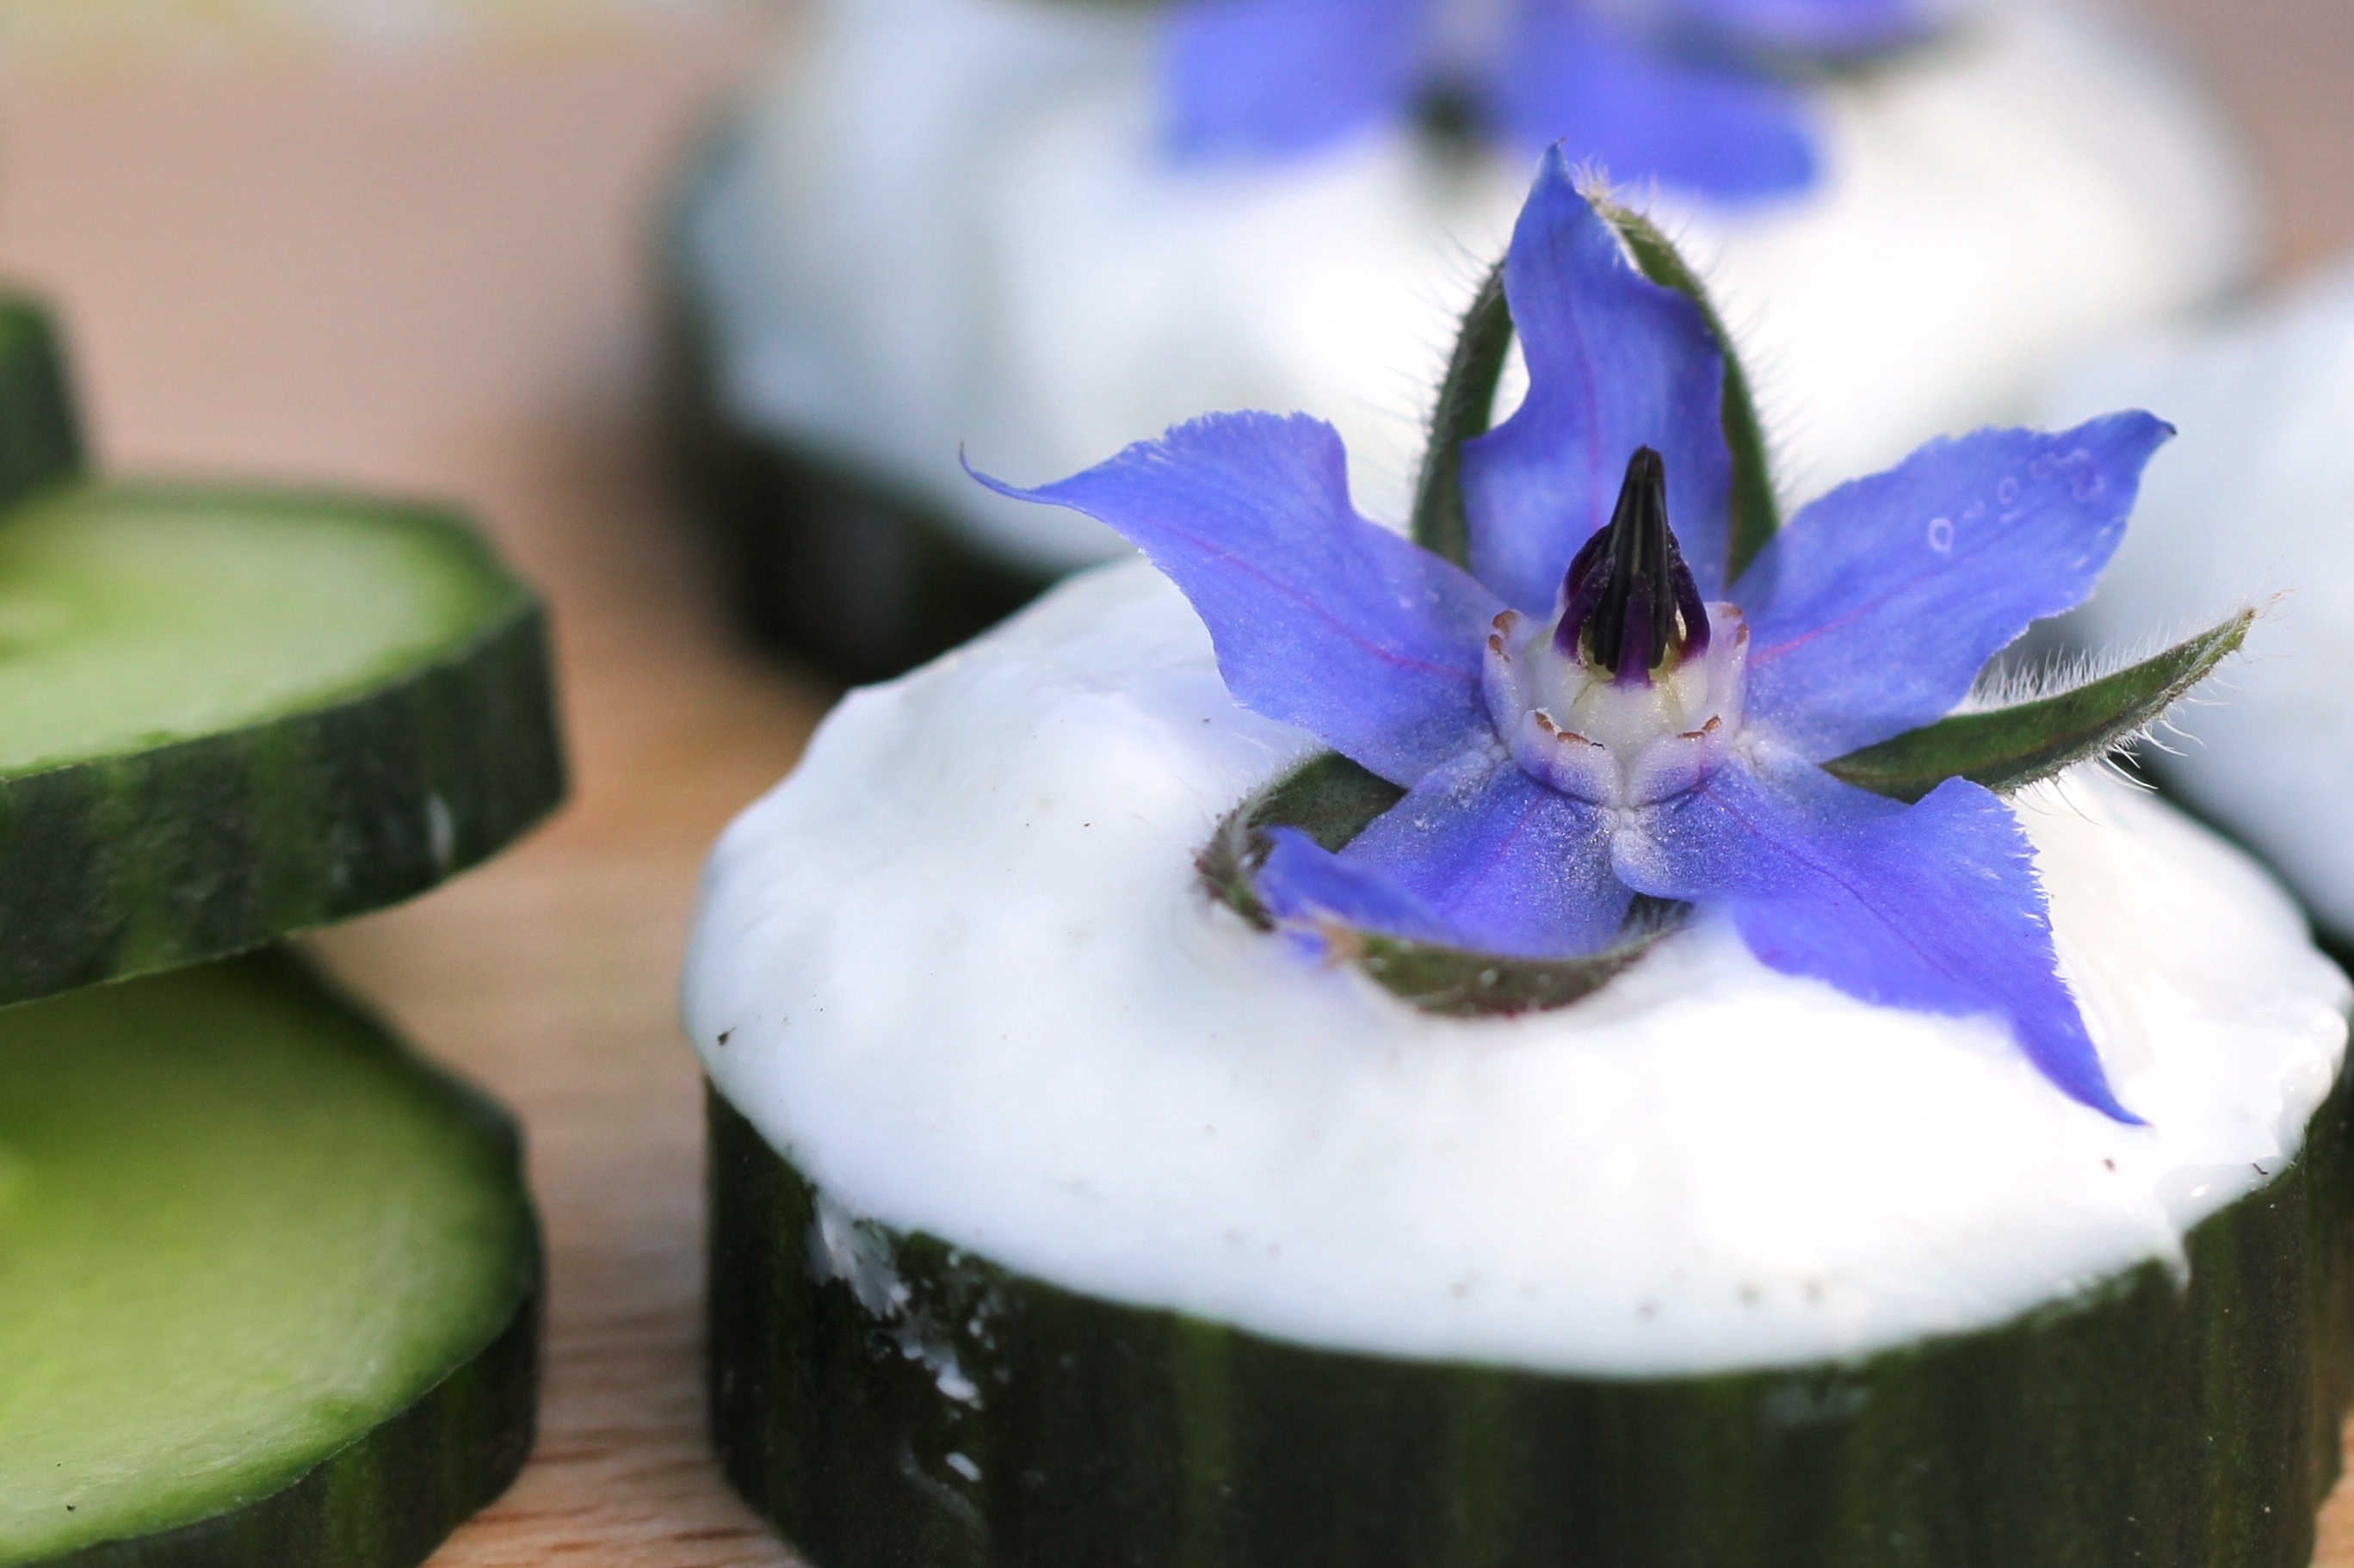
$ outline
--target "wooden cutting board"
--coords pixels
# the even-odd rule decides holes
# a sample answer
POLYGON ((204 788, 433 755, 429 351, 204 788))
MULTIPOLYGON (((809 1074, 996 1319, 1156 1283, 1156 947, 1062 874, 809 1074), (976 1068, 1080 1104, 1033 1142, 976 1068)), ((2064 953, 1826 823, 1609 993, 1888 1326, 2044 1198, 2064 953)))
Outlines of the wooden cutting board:
MULTIPOLYGON (((673 988, 699 856, 727 817, 786 770, 832 693, 747 657, 716 629, 706 587, 659 484, 639 397, 646 357, 643 224, 667 168, 754 48, 749 25, 705 17, 663 30, 601 36, 561 55, 439 56, 390 64, 318 62, 27 87, 0 92, 0 271, 46 287, 66 305, 101 448, 115 466, 297 476, 455 496, 474 509, 554 595, 578 793, 565 817, 516 853, 422 902, 323 938, 328 959, 429 1048, 479 1077, 523 1112, 553 1249, 552 1351, 541 1447, 518 1486, 436 1559, 445 1568, 568 1562, 678 1567, 789 1561, 719 1483, 700 1435, 695 1362, 700 1193, 697 1076, 673 1022, 673 988)), ((2296 251, 2311 257, 2354 236, 2354 194, 2323 152, 2354 144, 2354 12, 2340 0, 2169 0, 2252 117, 2296 251)), ((2318 1561, 2354 1568, 2354 1504, 2340 1495, 2318 1561)))

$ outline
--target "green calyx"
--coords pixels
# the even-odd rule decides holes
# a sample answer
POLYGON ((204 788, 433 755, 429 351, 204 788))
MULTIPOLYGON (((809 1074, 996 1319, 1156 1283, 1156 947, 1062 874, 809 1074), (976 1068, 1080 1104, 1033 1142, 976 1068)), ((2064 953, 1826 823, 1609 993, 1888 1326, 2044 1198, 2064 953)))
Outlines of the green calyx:
MULTIPOLYGON (((1682 923, 1689 906, 1639 898, 1617 942, 1596 953, 1558 959, 1521 959, 1331 927, 1324 932, 1333 949, 1402 1000, 1427 1012, 1460 1017, 1506 1015, 1567 1005, 1600 989, 1682 923)), ((1278 923, 1253 886, 1252 876, 1269 849, 1268 830, 1294 827, 1335 852, 1405 796, 1404 790, 1335 751, 1310 758, 1228 813, 1197 859, 1197 869, 1207 891, 1260 929, 1272 931, 1278 923)))
POLYGON ((1850 784, 1903 801, 1918 800, 1948 779, 1959 777, 2006 794, 2129 744, 2242 645, 2257 612, 2245 609, 2221 624, 2122 670, 2022 703, 1955 715, 1823 764, 1825 770, 1850 784))

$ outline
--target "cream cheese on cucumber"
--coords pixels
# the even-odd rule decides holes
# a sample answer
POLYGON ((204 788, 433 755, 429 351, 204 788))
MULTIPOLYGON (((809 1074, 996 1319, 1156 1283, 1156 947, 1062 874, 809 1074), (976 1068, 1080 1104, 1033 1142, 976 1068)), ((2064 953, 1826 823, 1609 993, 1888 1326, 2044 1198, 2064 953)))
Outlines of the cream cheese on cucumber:
POLYGON ((729 830, 709 868, 684 990, 688 1027, 716 1088, 844 1215, 930 1235, 1064 1288, 1332 1349, 1603 1376, 1664 1376, 1844 1359, 1926 1337, 1989 1328, 2151 1259, 2179 1266, 2187 1230, 2282 1171, 2339 1069, 2349 991, 2283 895, 2243 858, 2158 802, 2081 774, 2021 802, 2052 905, 2060 954, 2120 1098, 2151 1125, 2128 1128, 2055 1095, 1992 1024, 1880 1009, 1759 966, 1730 934, 1705 924, 1671 938, 1596 997, 1557 1012, 1467 1022, 1415 1012, 1348 968, 1316 970, 1206 901, 1192 860, 1220 815, 1310 749, 1301 734, 1239 710, 1227 697, 1199 623, 1168 583, 1139 565, 1090 573, 983 641, 891 685, 856 692, 823 727, 798 772, 729 830))

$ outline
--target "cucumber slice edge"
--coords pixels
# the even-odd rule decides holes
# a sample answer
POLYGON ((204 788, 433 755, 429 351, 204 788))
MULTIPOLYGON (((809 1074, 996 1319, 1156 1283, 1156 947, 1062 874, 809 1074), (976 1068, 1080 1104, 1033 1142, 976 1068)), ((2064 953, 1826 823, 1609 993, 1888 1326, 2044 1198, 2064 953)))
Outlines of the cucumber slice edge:
POLYGON ((129 487, 117 493, 207 505, 380 509, 434 533, 499 588, 497 604, 461 639, 366 688, 322 704, 161 745, 0 778, 0 1005, 223 956, 411 897, 498 852, 554 810, 567 791, 545 606, 453 514, 429 506, 232 486, 194 490, 129 487))
MULTIPOLYGON (((478 1087, 409 1048, 302 956, 280 948, 204 969, 52 1003, 139 1018, 135 992, 147 986, 166 1008, 199 1011, 221 1001, 228 1029, 307 1027, 315 1016, 360 1074, 361 1095, 387 1094, 387 1111, 403 1124, 417 1117, 440 1128, 493 1186, 482 1190, 488 1213, 499 1213, 499 1241, 468 1226, 461 1245, 493 1247, 468 1268, 482 1292, 460 1321, 474 1322, 425 1364, 440 1371, 399 1404, 292 1471, 250 1470, 263 1489, 242 1497, 231 1473, 228 1504, 200 1516, 28 1556, 0 1554, 10 1568, 274 1568, 289 1563, 334 1563, 358 1568, 413 1568, 458 1524, 503 1493, 524 1465, 535 1438, 545 1295, 545 1243, 523 1173, 522 1133, 512 1115, 478 1087), (253 1026, 238 1018, 241 985, 261 999, 253 1026), (207 986, 208 976, 226 978, 229 991, 207 986)), ((0 1053, 38 1012, 19 1009, 0 1019, 0 1053)), ((93 1055, 99 1072, 111 1065, 101 1049, 93 1055)))
POLYGON ((2073 1568, 2303 1568, 2340 1457, 2339 1422, 2354 1392, 2354 1095, 2343 1072, 2289 1170, 2192 1230, 2188 1288, 2153 1262, 1994 1330, 1904 1346, 1854 1363, 1639 1383, 1585 1379, 1320 1351, 1179 1316, 1082 1298, 922 1237, 858 1227, 910 1293, 898 1317, 878 1317, 814 1266, 814 1189, 713 1088, 708 1389, 715 1440, 732 1486, 819 1568, 920 1562, 933 1568, 1266 1568, 1308 1561, 1345 1568, 1576 1562, 1587 1568, 1694 1563, 1718 1568, 1982 1568, 2016 1562, 2073 1568))

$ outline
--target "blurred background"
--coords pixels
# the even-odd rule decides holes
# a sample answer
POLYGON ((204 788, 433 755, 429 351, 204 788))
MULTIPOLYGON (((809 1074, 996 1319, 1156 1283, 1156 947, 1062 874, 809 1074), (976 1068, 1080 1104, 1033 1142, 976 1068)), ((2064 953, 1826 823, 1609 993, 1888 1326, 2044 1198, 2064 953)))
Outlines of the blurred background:
MULTIPOLYGON (((429 1049, 480 1078, 522 1111, 550 1233, 555 1282, 548 1400, 539 1453, 516 1490, 446 1546, 439 1563, 712 1563, 785 1560, 718 1483, 701 1438, 695 1367, 700 1124, 698 1079, 672 1018, 674 979, 700 855, 729 816, 787 770, 834 690, 737 646, 660 474, 647 393, 652 346, 650 233, 668 177, 732 92, 795 35, 793 13, 736 0, 0 0, 0 273, 62 307, 96 451, 111 469, 306 478, 459 500, 554 599, 577 776, 573 805, 520 852, 411 906, 333 933, 321 949, 429 1049)), ((2344 0, 2138 0, 2233 114, 2264 182, 2270 278, 2285 278, 2354 245, 2354 7, 2344 0)), ((2327 1521, 2321 1562, 2354 1566, 2354 1503, 2342 1493, 2327 1521)))

